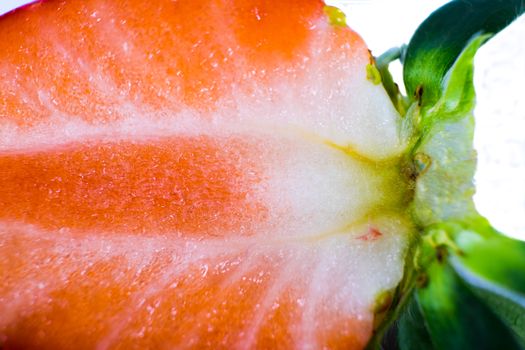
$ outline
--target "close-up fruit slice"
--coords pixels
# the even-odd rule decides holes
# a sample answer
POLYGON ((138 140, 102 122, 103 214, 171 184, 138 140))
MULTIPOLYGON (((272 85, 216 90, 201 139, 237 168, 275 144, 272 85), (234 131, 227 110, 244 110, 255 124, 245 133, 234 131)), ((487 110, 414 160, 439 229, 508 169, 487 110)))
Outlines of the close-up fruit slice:
POLYGON ((394 345, 410 349, 426 343, 437 349, 473 346, 473 335, 488 324, 496 336, 475 340, 480 344, 519 348, 525 341, 519 326, 521 311, 497 313, 498 305, 522 305, 525 284, 505 282, 506 277, 525 271, 522 243, 502 237, 476 213, 472 201, 475 156, 472 147, 472 60, 477 48, 524 10, 506 11, 514 2, 472 11, 473 22, 448 24, 463 9, 457 0, 435 13, 419 29, 408 46, 374 58, 360 36, 346 26, 343 12, 316 0, 195 0, 161 1, 49 0, 31 4, 0 17, 0 346, 4 349, 224 348, 229 349, 355 349, 394 345), (387 70, 390 60, 405 59, 404 74, 408 97, 402 96, 387 70), (501 252, 489 248, 492 243, 512 253, 495 268, 482 262, 482 255, 497 257, 501 252), (471 319, 483 320, 468 329, 471 319), (452 28, 464 34, 449 36, 452 28), (448 315, 459 315, 447 324, 448 315))
POLYGON ((363 348, 372 333, 375 298, 395 287, 402 277, 403 258, 410 226, 404 211, 404 178, 397 165, 403 147, 397 133, 398 114, 382 87, 367 79, 367 66, 373 61, 361 38, 347 27, 333 26, 319 1, 162 1, 152 4, 140 1, 113 2, 94 0, 38 3, 3 17, 0 23, 1 59, 0 220, 1 333, 5 348, 223 347, 228 348, 363 348))

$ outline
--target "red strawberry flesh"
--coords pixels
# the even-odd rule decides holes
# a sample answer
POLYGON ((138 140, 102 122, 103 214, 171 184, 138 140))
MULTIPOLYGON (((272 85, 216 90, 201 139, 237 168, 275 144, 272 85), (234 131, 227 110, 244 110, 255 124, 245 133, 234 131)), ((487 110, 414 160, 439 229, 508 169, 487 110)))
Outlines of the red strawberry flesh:
POLYGON ((403 256, 409 224, 399 208, 403 186, 394 163, 403 150, 397 134, 397 114, 383 88, 365 79, 370 56, 362 40, 348 28, 331 26, 320 1, 161 0, 154 4, 141 1, 47 0, 0 18, 0 58, 0 281, 0 344, 7 348, 321 348, 362 348, 371 336, 375 295, 396 286, 401 277, 403 256))

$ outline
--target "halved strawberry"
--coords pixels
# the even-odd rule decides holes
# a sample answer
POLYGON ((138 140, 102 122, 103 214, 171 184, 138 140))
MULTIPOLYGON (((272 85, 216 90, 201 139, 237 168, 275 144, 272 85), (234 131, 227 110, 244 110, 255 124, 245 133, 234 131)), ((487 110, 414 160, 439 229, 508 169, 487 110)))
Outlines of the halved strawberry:
POLYGON ((409 188, 399 164, 404 147, 397 130, 398 115, 383 87, 367 77, 372 58, 361 39, 349 29, 330 19, 321 1, 206 0, 146 1, 53 0, 38 3, 5 16, 0 22, 0 281, 0 341, 6 349, 31 348, 363 348, 372 334, 377 299, 396 286, 402 277, 403 259, 411 224, 405 209, 409 188))
POLYGON ((401 349, 522 349, 525 343, 522 321, 525 310, 525 244, 499 234, 476 211, 472 202, 475 155, 472 146, 474 94, 472 65, 475 52, 487 39, 525 11, 523 1, 454 0, 434 13, 418 29, 407 47, 390 50, 374 61, 360 38, 345 26, 341 12, 318 1, 208 0, 163 0, 151 5, 137 0, 110 2, 102 0, 49 0, 0 18, 0 257, 0 347, 8 349, 131 348, 343 348, 347 349, 378 348, 392 338, 401 349), (402 96, 387 69, 390 61, 402 58, 407 96, 402 96))

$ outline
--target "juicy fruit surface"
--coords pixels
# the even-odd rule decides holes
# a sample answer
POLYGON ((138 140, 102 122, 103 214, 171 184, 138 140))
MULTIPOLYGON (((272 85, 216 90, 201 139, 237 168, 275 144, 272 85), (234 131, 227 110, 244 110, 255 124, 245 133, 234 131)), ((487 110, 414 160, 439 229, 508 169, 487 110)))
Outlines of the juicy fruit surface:
POLYGON ((391 171, 382 168, 385 159, 395 158, 401 151, 396 128, 397 115, 383 89, 365 79, 370 56, 361 39, 348 28, 331 26, 319 1, 158 1, 154 5, 140 1, 72 1, 41 2, 0 18, 0 58, 0 334, 0 345, 6 348, 272 348, 363 348, 372 333, 374 300, 379 293, 394 287, 401 278, 403 254, 408 226, 402 215, 391 212, 397 203, 391 171))

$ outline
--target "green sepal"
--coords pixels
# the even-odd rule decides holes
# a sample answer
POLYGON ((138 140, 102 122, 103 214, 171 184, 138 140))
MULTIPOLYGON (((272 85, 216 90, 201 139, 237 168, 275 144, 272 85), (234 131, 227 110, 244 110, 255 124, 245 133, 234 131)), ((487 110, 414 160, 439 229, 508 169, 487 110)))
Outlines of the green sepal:
POLYGON ((426 323, 416 296, 413 294, 399 318, 397 326, 398 336, 398 345, 401 350, 433 350, 434 348, 426 323))
POLYGON ((420 307, 434 350, 459 350, 470 349, 485 350, 505 349, 510 350, 522 348, 512 331, 497 317, 495 313, 474 294, 445 259, 441 261, 437 260, 427 269, 428 279, 425 285, 417 289, 416 294, 417 303, 420 307))
POLYGON ((440 350, 469 349, 525 349, 525 342, 523 337, 525 314, 525 243, 503 236, 490 226, 485 219, 478 215, 461 221, 451 221, 434 225, 426 229, 412 259, 416 278, 411 277, 413 289, 408 300, 404 303, 396 322, 390 331, 397 331, 397 344, 400 350, 424 349, 440 350))
POLYGON ((432 106, 438 101, 442 94, 442 83, 447 73, 473 36, 477 33, 495 34, 506 26, 525 11, 525 3, 521 0, 454 0, 437 10, 421 24, 410 41, 406 53, 403 75, 407 93, 411 97, 416 99, 420 97, 422 106, 432 106))
POLYGON ((468 43, 457 59, 444 77, 441 89, 441 97, 433 106, 428 109, 424 108, 423 117, 421 128, 424 129, 430 128, 433 124, 439 121, 450 120, 458 120, 467 115, 475 108, 475 93, 473 76, 474 74, 474 57, 477 51, 490 37, 490 35, 482 35, 476 34, 468 43))
POLYGON ((494 233, 487 238, 471 230, 464 230, 457 234, 455 240, 462 254, 451 258, 452 265, 461 278, 467 283, 477 297, 485 303, 515 334, 520 340, 521 344, 525 347, 525 242, 516 240, 494 233))
MULTIPOLYGON (((459 342, 459 347, 481 349, 525 349, 525 243, 502 235, 491 226, 487 220, 478 215, 461 221, 450 221, 431 226, 425 232, 418 248, 414 265, 420 276, 415 285, 417 303, 420 307, 421 315, 435 349, 448 348, 459 342), (476 330, 480 331, 487 329, 480 343, 476 343, 476 330), (450 344, 443 340, 446 336, 461 337, 465 340, 455 340, 450 344)), ((410 332, 423 334, 421 328, 416 328, 414 323, 404 338, 410 337, 410 332)), ((400 333, 399 342, 401 346, 403 337, 400 333)))

